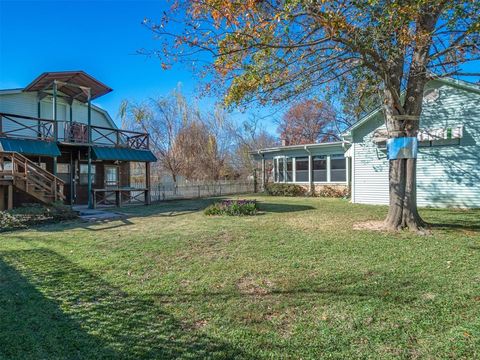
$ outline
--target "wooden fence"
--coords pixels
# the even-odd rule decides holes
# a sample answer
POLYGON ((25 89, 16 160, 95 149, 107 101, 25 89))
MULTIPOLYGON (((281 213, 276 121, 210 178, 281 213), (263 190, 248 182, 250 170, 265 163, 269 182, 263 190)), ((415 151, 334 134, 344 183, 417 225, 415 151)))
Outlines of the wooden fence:
MULTIPOLYGON (((256 185, 254 181, 223 181, 221 182, 201 182, 177 184, 175 183, 154 183, 151 185, 150 198, 152 202, 157 202, 165 200, 178 199, 186 199, 203 198, 217 196, 231 195, 253 193, 256 191, 256 185)), ((144 184, 140 183, 138 184, 134 184, 133 187, 143 188, 144 184)))

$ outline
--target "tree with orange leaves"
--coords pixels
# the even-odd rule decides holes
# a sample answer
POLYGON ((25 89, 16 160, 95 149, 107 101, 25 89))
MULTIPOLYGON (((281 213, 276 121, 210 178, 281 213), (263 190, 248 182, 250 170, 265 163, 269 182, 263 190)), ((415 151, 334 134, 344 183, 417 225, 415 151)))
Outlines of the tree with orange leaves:
POLYGON ((278 126, 277 131, 286 145, 309 144, 319 142, 323 142, 335 140, 340 140, 339 128, 336 123, 336 115, 331 106, 325 102, 311 99, 293 104, 284 115, 278 126))
MULTIPOLYGON (((177 0, 171 12, 159 23, 145 22, 158 36, 163 44, 163 49, 155 52, 166 67, 175 62, 187 62, 194 65, 205 64, 202 69, 207 77, 208 88, 221 94, 229 105, 245 105, 252 101, 263 103, 274 103, 293 100, 325 89, 326 84, 332 88, 364 81, 369 91, 377 92, 382 100, 387 127, 391 138, 417 137, 424 88, 429 79, 438 77, 480 74, 463 72, 460 64, 479 59, 480 2, 472 0, 406 0, 402 1, 368 0, 177 0), (176 21, 175 14, 182 14, 176 21)), ((419 215, 416 203, 416 158, 390 160, 389 182, 390 186, 390 207, 385 223, 387 228, 419 230, 426 225, 419 215)))

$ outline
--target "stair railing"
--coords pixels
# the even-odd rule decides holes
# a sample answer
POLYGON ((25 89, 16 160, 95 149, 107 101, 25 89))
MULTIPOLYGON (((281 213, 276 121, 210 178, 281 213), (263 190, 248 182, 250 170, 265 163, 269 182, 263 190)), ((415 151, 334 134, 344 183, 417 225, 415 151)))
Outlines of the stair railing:
POLYGON ((4 178, 8 177, 12 177, 14 181, 20 179, 25 182, 25 192, 35 191, 38 189, 42 190, 53 196, 54 201, 65 200, 65 196, 63 191, 64 187, 64 181, 52 174, 24 156, 15 152, 0 152, 0 177, 4 178), (11 164, 7 166, 6 164, 11 164))

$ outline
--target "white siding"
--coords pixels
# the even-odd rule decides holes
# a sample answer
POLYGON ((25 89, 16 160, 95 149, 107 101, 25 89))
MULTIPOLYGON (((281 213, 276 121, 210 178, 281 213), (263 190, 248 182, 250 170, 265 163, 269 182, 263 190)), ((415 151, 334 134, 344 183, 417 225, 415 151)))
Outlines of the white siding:
MULTIPOLYGON (((37 95, 33 92, 20 92, 8 94, 0 94, 0 112, 33 117, 38 117, 38 112, 37 95)), ((74 100, 72 107, 73 113, 73 121, 87 124, 88 109, 87 105, 74 100)), ((104 113, 92 107, 92 125, 101 127, 112 128, 112 124, 104 113)), ((57 119, 61 121, 70 121, 70 105, 62 99, 58 99, 57 115, 57 119)), ((53 108, 51 98, 49 97, 41 100, 41 107, 40 118, 53 119, 53 108)), ((4 131, 9 131, 19 126, 8 120, 4 121, 4 131)), ((15 132, 15 135, 30 136, 34 136, 34 130, 29 131, 15 132)), ((30 126, 36 124, 36 121, 32 121, 24 119, 16 119, 30 126)), ((63 124, 59 123, 59 139, 63 139, 63 124)))
POLYGON ((37 117, 37 105, 36 94, 32 93, 17 93, 13 94, 0 94, 0 112, 8 113, 17 114, 25 116, 37 117))
MULTIPOLYGON (((18 93, 14 94, 0 94, 0 112, 33 117, 37 117, 38 111, 36 95, 32 93, 18 93)), ((22 127, 7 119, 3 119, 2 124, 2 129, 5 133, 22 127)), ((20 130, 7 135, 13 136, 35 137, 37 133, 33 130, 20 130)), ((38 123, 36 121, 14 118, 14 120, 24 123, 27 126, 34 126, 38 123)))
MULTIPOLYGON (((450 207, 480 207, 480 95, 466 90, 440 83, 432 82, 430 86, 439 88, 439 97, 435 102, 424 105, 421 121, 421 128, 439 128, 464 124, 464 135, 459 145, 452 145, 429 147, 420 147, 417 165, 417 198, 419 206, 450 207)), ((354 149, 355 153, 353 202, 371 204, 388 204, 388 162, 385 155, 371 142, 371 136, 374 130, 384 125, 381 115, 376 117, 354 130, 354 149)))
POLYGON ((427 148, 420 148, 420 153, 418 163, 417 187, 418 191, 418 205, 423 206, 456 207, 480 207, 480 94, 442 84, 439 88, 439 99, 433 103, 425 106, 422 116, 422 127, 440 128, 460 124, 464 124, 464 133, 459 145, 442 146, 427 148))
POLYGON ((379 151, 378 154, 375 146, 371 146, 367 143, 354 143, 355 164, 353 169, 354 173, 354 180, 352 186, 354 186, 354 198, 351 200, 356 203, 373 204, 388 204, 389 200, 388 171, 388 163, 383 153, 379 151))
MULTIPOLYGON (((73 104, 73 121, 84 123, 86 124, 88 119, 88 108, 86 104, 80 103, 75 101, 73 104)), ((92 118, 91 121, 92 125, 97 126, 111 128, 112 126, 108 121, 104 114, 93 108, 91 114, 92 118)))
MULTIPOLYGON (((53 103, 48 101, 41 101, 41 107, 40 118, 47 119, 53 119, 53 103)), ((68 104, 66 104, 62 102, 57 102, 57 120, 62 121, 68 120, 67 119, 67 112, 68 104)), ((34 116, 37 117, 37 115, 34 116)))

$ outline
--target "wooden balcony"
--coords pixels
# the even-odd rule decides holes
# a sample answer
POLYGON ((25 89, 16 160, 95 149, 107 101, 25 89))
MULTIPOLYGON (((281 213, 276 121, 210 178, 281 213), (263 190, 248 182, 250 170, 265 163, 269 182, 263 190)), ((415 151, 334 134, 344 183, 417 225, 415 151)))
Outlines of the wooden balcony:
POLYGON ((55 141, 62 143, 90 146, 100 146, 128 148, 138 150, 149 150, 149 135, 146 133, 96 126, 74 121, 58 121, 5 113, 0 113, 0 137, 48 141, 55 141))

